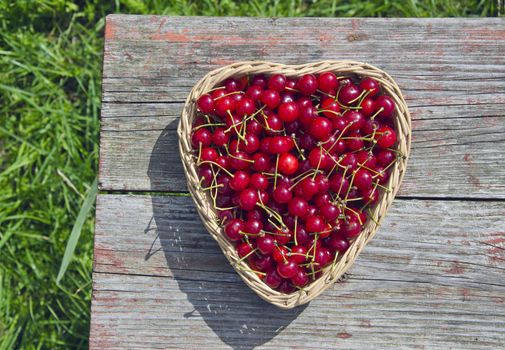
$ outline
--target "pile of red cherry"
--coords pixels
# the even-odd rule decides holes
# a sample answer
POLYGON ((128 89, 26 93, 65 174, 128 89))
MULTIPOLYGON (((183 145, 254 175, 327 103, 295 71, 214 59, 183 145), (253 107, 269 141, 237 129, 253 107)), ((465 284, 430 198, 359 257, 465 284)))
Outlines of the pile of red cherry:
POLYGON ((294 79, 278 74, 270 76, 260 75, 231 78, 197 100, 198 113, 193 125, 192 142, 198 167, 201 187, 209 192, 212 203, 224 228, 224 233, 235 245, 238 256, 270 287, 287 294, 307 285, 321 275, 323 268, 335 263, 359 234, 367 219, 375 220, 368 211, 386 188, 389 172, 396 159, 395 145, 396 137, 392 118, 395 108, 393 98, 381 93, 381 85, 374 79, 367 77, 338 76, 332 72, 325 72, 318 75, 307 74, 294 79))

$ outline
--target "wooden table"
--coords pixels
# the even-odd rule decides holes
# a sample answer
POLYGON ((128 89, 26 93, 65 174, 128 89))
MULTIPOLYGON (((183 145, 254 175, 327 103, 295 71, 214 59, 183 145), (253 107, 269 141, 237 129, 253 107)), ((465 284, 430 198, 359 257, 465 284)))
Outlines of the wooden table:
POLYGON ((107 17, 103 75, 103 98, 100 141, 99 194, 97 204, 90 347, 94 349, 115 348, 237 348, 349 349, 384 348, 496 349, 505 347, 505 25, 504 19, 330 19, 314 18, 286 19, 206 18, 111 15, 107 17), (234 273, 217 246, 203 228, 187 193, 177 148, 176 128, 183 102, 192 85, 210 70, 233 61, 253 59, 297 63, 327 59, 353 59, 371 63, 391 73, 403 90, 413 118, 413 150, 406 177, 396 201, 376 237, 357 260, 347 280, 336 285, 308 305, 285 312, 260 300, 234 273))

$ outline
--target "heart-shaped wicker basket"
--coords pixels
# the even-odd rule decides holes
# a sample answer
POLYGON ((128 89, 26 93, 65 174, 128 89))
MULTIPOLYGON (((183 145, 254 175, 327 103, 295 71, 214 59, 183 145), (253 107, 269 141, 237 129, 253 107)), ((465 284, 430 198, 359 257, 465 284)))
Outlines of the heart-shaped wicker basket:
POLYGON ((281 308, 288 309, 309 302, 329 287, 343 275, 376 232, 398 190, 404 175, 410 150, 411 136, 411 123, 409 111, 399 88, 389 74, 369 64, 345 60, 325 61, 298 65, 289 65, 259 61, 239 62, 209 72, 192 89, 185 103, 178 129, 180 154, 185 171, 189 190, 196 205, 197 210, 207 230, 218 243, 230 263, 248 286, 265 300, 281 308), (239 258, 233 244, 227 240, 219 223, 216 212, 212 207, 209 195, 199 188, 199 180, 195 157, 191 145, 192 124, 196 115, 196 99, 217 86, 227 78, 252 74, 283 74, 289 77, 295 77, 307 74, 315 74, 326 71, 330 71, 340 75, 371 77, 380 82, 384 93, 390 96, 395 101, 396 109, 394 116, 394 125, 397 132, 397 147, 401 156, 393 167, 390 177, 386 186, 390 191, 384 191, 378 203, 371 210, 371 216, 376 220, 367 220, 361 233, 345 253, 333 264, 326 267, 322 276, 302 289, 290 294, 284 294, 270 288, 239 258))

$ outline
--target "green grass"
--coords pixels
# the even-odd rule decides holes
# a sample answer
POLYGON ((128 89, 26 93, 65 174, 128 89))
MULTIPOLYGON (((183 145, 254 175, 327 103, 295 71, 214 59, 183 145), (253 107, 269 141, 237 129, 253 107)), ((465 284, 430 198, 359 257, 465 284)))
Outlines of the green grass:
POLYGON ((0 0, 0 304, 0 348, 87 348, 91 285, 93 219, 85 210, 93 197, 91 186, 96 177, 98 150, 98 122, 100 107, 100 78, 104 16, 111 12, 180 15, 318 16, 493 16, 498 12, 494 1, 442 0, 420 1, 391 0, 373 1, 333 1, 329 0, 311 1, 274 1, 258 0, 248 1, 214 0, 192 1, 144 1, 136 0, 103 2, 99 0, 81 1, 49 0, 29 1, 0 0), (58 285, 56 281, 63 259, 68 269, 58 285), (64 254, 72 230, 70 249, 64 254))

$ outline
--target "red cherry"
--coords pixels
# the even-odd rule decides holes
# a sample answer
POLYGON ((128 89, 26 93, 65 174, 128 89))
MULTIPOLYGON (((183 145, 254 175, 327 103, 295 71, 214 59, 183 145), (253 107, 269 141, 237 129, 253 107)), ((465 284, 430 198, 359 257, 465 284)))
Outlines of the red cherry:
POLYGON ((339 173, 336 173, 330 177, 329 181, 331 190, 342 197, 342 195, 345 195, 349 189, 350 184, 348 180, 339 173))
POLYGON ((324 193, 328 191, 330 187, 329 183, 329 179, 324 175, 322 174, 318 174, 314 179, 318 186, 318 191, 324 193))
POLYGON ((213 91, 212 90, 211 96, 214 101, 214 103, 219 99, 226 95, 227 93, 226 89, 224 88, 219 88, 213 91))
POLYGON ((246 242, 241 242, 237 247, 237 253, 240 258, 243 258, 252 252, 252 248, 250 244, 246 242))
POLYGON ((379 96, 375 101, 377 111, 378 111, 382 108, 383 110, 377 115, 380 117, 390 117, 395 108, 395 104, 392 98, 388 96, 384 95, 383 96, 379 96))
POLYGON ((234 153, 230 155, 230 165, 233 169, 238 170, 243 170, 248 169, 250 165, 249 162, 249 156, 244 152, 239 151, 241 152, 234 152, 234 153))
POLYGON ((208 94, 203 94, 197 101, 197 105, 199 110, 203 113, 207 114, 211 114, 215 111, 214 110, 215 107, 213 98, 208 94))
POLYGON ((340 139, 335 142, 333 142, 328 150, 332 155, 340 155, 346 151, 346 144, 344 140, 340 139))
POLYGON ((348 171, 349 173, 349 170, 355 170, 357 167, 357 159, 355 154, 353 153, 347 153, 345 154, 344 154, 340 162, 340 166, 341 165, 348 168, 347 172, 348 171))
POLYGON ((336 206, 329 203, 326 203, 326 204, 320 207, 320 212, 327 221, 331 221, 337 219, 338 217, 341 213, 340 209, 336 206))
POLYGON ((367 204, 373 204, 377 202, 379 198, 379 194, 377 189, 372 188, 363 192, 363 201, 367 204))
POLYGON ((300 92, 304 95, 308 96, 313 94, 317 89, 318 88, 318 84, 317 80, 315 76, 311 74, 307 74, 300 77, 297 82, 297 87, 300 92))
POLYGON ((283 125, 282 121, 277 115, 273 114, 269 115, 265 118, 265 125, 266 133, 270 135, 278 134, 278 133, 282 131, 283 127, 283 125))
POLYGON ((293 235, 292 231, 287 228, 285 228, 280 230, 278 229, 275 230, 276 234, 275 239, 276 240, 278 244, 286 244, 291 240, 293 235))
POLYGON ((365 120, 364 115, 357 111, 350 111, 346 113, 345 113, 344 117, 347 123, 351 125, 347 128, 351 131, 357 131, 361 129, 364 125, 365 124, 365 120))
POLYGON ((254 162, 252 166, 255 171, 262 172, 268 171, 271 166, 270 159, 268 156, 262 153, 257 153, 252 156, 253 163, 254 162))
POLYGON ((310 104, 308 105, 302 106, 299 107, 299 115, 298 119, 301 125, 304 129, 305 130, 309 130, 312 123, 317 116, 317 114, 316 109, 310 104))
POLYGON ((289 152, 292 149, 293 145, 291 138, 290 138, 286 136, 276 136, 271 139, 269 146, 269 152, 273 154, 277 154, 289 152))
POLYGON ((309 154, 308 159, 311 166, 315 169, 319 168, 320 169, 327 169, 331 167, 333 163, 333 162, 329 155, 324 151, 318 148, 314 148, 309 154))
POLYGON ((282 263, 286 261, 287 259, 288 251, 285 247, 281 246, 277 246, 273 251, 272 258, 278 263, 282 263))
POLYGON ((264 216, 262 210, 258 208, 252 210, 247 212, 246 215, 247 220, 257 220, 261 222, 264 218, 264 216))
POLYGON ((208 148, 203 148, 201 151, 200 159, 203 161, 210 161, 214 162, 218 157, 219 155, 215 148, 206 147, 208 148))
POLYGON ((275 242, 274 238, 270 235, 263 235, 265 236, 261 236, 256 239, 257 246, 260 252, 268 255, 272 253, 275 248, 275 242))
POLYGON ((215 106, 216 114, 221 117, 225 117, 226 116, 230 113, 234 111, 235 107, 235 101, 229 96, 224 96, 215 101, 215 106))
POLYGON ((281 263, 277 265, 277 271, 280 276, 288 279, 294 277, 297 272, 298 272, 299 268, 297 264, 293 261, 288 259, 287 263, 281 263))
POLYGON ((244 138, 245 138, 243 149, 248 153, 253 153, 257 151, 260 146, 260 142, 259 137, 253 134, 246 134, 244 138))
MULTIPOLYGON (((260 219, 256 219, 250 218, 245 223, 244 231, 248 234, 256 235, 259 234, 263 227, 263 225, 260 219)), ((255 209, 253 209, 249 212, 251 212, 255 209)))
POLYGON ((377 158, 376 157, 373 153, 365 151, 361 151, 356 153, 356 156, 358 163, 372 169, 376 167, 377 162, 377 158))
POLYGON ((352 151, 356 151, 364 147, 364 142, 363 138, 361 134, 356 132, 351 132, 353 133, 348 134, 348 139, 345 140, 345 143, 348 150, 352 151))
POLYGON ((255 110, 255 106, 253 100, 249 98, 243 98, 242 100, 237 103, 236 104, 235 111, 238 117, 242 118, 246 116, 254 114, 255 110))
POLYGON ((271 76, 269 80, 268 81, 268 88, 275 91, 280 92, 284 90, 286 83, 286 78, 284 75, 280 74, 276 74, 272 76, 271 76))
POLYGON ((319 191, 319 187, 317 182, 312 177, 308 177, 301 181, 299 185, 296 187, 300 186, 302 193, 301 193, 304 199, 309 200, 319 191))
POLYGON ((291 89, 291 90, 295 89, 296 84, 296 80, 289 78, 287 78, 286 81, 286 88, 291 89))
POLYGON ((234 173, 234 175, 231 180, 230 179, 229 185, 232 189, 236 191, 241 191, 248 187, 250 181, 250 177, 248 173, 244 171, 239 170, 234 173))
POLYGON ((199 178, 203 179, 203 185, 206 186, 210 186, 214 177, 213 174, 212 169, 206 163, 205 165, 200 167, 198 171, 198 174, 199 178))
POLYGON ((265 76, 260 74, 252 77, 251 81, 251 85, 256 85, 262 88, 263 89, 265 88, 267 84, 267 80, 265 76))
POLYGON ((240 240, 243 236, 239 233, 244 230, 244 222, 240 219, 232 219, 225 225, 224 230, 225 233, 228 238, 233 241, 240 240))
POLYGON ((241 87, 239 81, 233 78, 227 78, 223 83, 227 92, 232 92, 241 90, 240 87, 241 87))
POLYGON ((248 121, 246 127, 246 131, 247 133, 257 135, 257 136, 261 134, 263 130, 263 128, 259 122, 255 119, 253 119, 248 121))
POLYGON ((347 239, 343 236, 337 235, 332 235, 328 242, 328 247, 331 249, 340 253, 345 253, 349 247, 349 243, 347 239))
POLYGON ((361 112, 365 117, 369 117, 370 116, 377 110, 375 101, 370 97, 365 97, 361 103, 361 108, 362 106, 361 112))
POLYGON ((269 109, 273 110, 274 109, 279 105, 280 101, 280 96, 278 92, 273 90, 264 90, 261 96, 261 102, 266 105, 269 109))
POLYGON ((195 149, 199 149, 200 145, 203 147, 208 147, 211 145, 212 141, 212 134, 209 130, 204 128, 200 128, 194 132, 191 138, 192 145, 195 149))
POLYGON ((389 178, 389 172, 385 170, 384 169, 382 166, 376 166, 374 170, 378 173, 375 175, 380 184, 385 184, 389 178))
POLYGON ((285 294, 291 294, 295 289, 290 282, 291 281, 285 280, 284 280, 278 288, 278 291, 285 294))
POLYGON ((322 110, 323 115, 331 119, 334 118, 339 118, 340 116, 340 108, 338 104, 334 99, 330 98, 325 98, 321 103, 320 109, 322 110))
POLYGON ((217 184, 221 186, 223 186, 218 188, 218 193, 223 194, 230 194, 230 193, 232 190, 229 185, 229 183, 231 179, 231 177, 225 174, 220 174, 217 178, 217 184))
POLYGON ((305 223, 305 227, 308 233, 317 233, 322 232, 325 228, 325 224, 324 220, 321 216, 315 215, 311 215, 306 218, 305 223))
POLYGON ((338 98, 343 105, 351 105, 355 103, 360 95, 361 91, 356 85, 352 84, 348 84, 341 88, 338 98))
POLYGON ((378 120, 374 119, 368 119, 370 120, 366 120, 362 128, 363 134, 368 135, 372 135, 376 130, 380 128, 380 124, 378 120))
POLYGON ((302 198, 296 197, 292 199, 291 199, 288 204, 288 209, 290 214, 296 217, 302 217, 306 214, 308 206, 308 204, 306 200, 302 198))
POLYGON ((285 93, 281 95, 281 106, 284 103, 291 103, 295 101, 295 98, 293 94, 291 93, 285 93))
POLYGON ((296 172, 299 166, 299 163, 297 158, 293 155, 289 153, 284 153, 280 155, 279 160, 278 166, 279 172, 280 172, 285 175, 290 175, 296 172))
POLYGON ((306 245, 309 241, 310 240, 310 236, 306 231, 304 227, 300 224, 297 227, 296 234, 295 232, 296 237, 296 241, 297 241, 299 245, 306 245))
POLYGON ((283 280, 281 276, 280 277, 276 270, 271 270, 273 271, 268 272, 266 276, 265 277, 264 281, 269 287, 273 289, 277 289, 279 287, 283 280))
POLYGON ((338 80, 335 74, 331 72, 324 72, 319 75, 317 79, 318 81, 318 85, 320 90, 324 92, 328 92, 335 89, 336 88, 338 84, 338 80))
POLYGON ((256 205, 258 201, 258 195, 257 190, 251 188, 247 188, 240 193, 239 202, 240 207, 244 210, 252 210, 256 205))
POLYGON ((266 190, 268 187, 268 179, 263 175, 259 173, 255 173, 251 175, 249 184, 252 188, 262 190, 266 190))
POLYGON ((353 183, 358 189, 362 191, 366 191, 370 189, 373 185, 372 180, 372 175, 368 170, 364 169, 358 169, 354 175, 354 179, 353 183))
POLYGON ((244 93, 243 92, 237 93, 236 92, 230 96, 234 101, 236 106, 241 101, 246 97, 244 93))
POLYGON ((212 140, 215 145, 219 147, 223 147, 226 144, 228 144, 230 138, 230 134, 225 132, 225 129, 220 127, 215 129, 212 135, 212 140))
POLYGON ((303 287, 309 283, 309 278, 307 274, 307 273, 300 269, 296 272, 296 274, 291 278, 291 282, 297 287, 303 287))
POLYGON ((341 131, 343 131, 346 126, 347 126, 347 122, 345 118, 341 117, 342 118, 334 118, 331 120, 333 129, 341 131))
POLYGON ((259 196, 261 203, 268 203, 269 201, 269 197, 268 193, 264 190, 259 190, 259 196))
POLYGON ((309 131, 312 136, 319 140, 326 140, 330 135, 332 131, 332 125, 330 121, 326 118, 322 117, 315 117, 311 124, 309 131))
POLYGON ((327 248, 322 247, 318 249, 317 248, 314 257, 314 262, 316 266, 318 266, 319 269, 324 267, 331 263, 332 259, 331 254, 327 248))
POLYGON ((332 199, 329 193, 325 193, 321 192, 322 193, 319 193, 315 196, 313 201, 317 208, 320 208, 330 203, 332 199))
POLYGON ((218 217, 220 220, 222 225, 223 224, 227 222, 232 219, 233 219, 233 214, 231 210, 220 210, 218 213, 218 217))
POLYGON ((273 199, 278 203, 287 203, 291 200, 292 196, 292 192, 290 191, 288 186, 284 185, 278 185, 276 189, 272 192, 273 199))
POLYGON ((361 226, 358 221, 359 220, 353 219, 349 220, 343 224, 340 231, 345 237, 350 238, 354 238, 356 237, 360 234, 361 226))
POLYGON ((386 167, 396 159, 396 156, 394 152, 390 150, 380 150, 377 154, 377 160, 381 166, 386 167))
POLYGON ((376 133, 375 138, 377 141, 377 145, 381 148, 388 148, 393 146, 396 142, 396 134, 394 130, 390 127, 388 126, 382 126, 382 127, 378 129, 376 133))
POLYGON ((292 247, 290 255, 291 260, 292 260, 298 264, 304 263, 306 261, 307 257, 307 249, 304 245, 300 245, 298 241, 299 244, 292 247))
POLYGON ((379 84, 375 79, 367 77, 363 79, 360 83, 360 88, 363 90, 369 91, 369 92, 368 96, 372 97, 376 95, 379 91, 379 84))
POLYGON ((285 130, 288 135, 292 135, 294 134, 295 136, 301 134, 300 125, 299 121, 298 120, 294 120, 296 121, 284 123, 285 130))
POLYGON ((279 116, 282 121, 286 122, 290 122, 294 121, 298 118, 299 112, 299 110, 297 104, 293 102, 287 102, 281 104, 278 109, 279 116))
POLYGON ((246 91, 246 96, 255 102, 260 100, 263 90, 260 86, 256 85, 251 85, 246 91))
POLYGON ((274 261, 271 255, 263 255, 255 256, 257 255, 252 255, 250 259, 251 264, 256 267, 257 270, 267 272, 274 270, 274 261))

